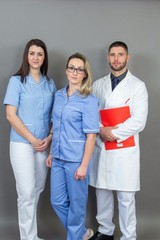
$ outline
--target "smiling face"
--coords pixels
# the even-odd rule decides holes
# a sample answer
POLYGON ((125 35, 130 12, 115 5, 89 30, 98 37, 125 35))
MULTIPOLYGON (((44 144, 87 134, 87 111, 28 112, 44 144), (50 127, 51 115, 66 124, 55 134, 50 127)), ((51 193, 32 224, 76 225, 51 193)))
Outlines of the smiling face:
POLYGON ((111 68, 115 76, 116 75, 120 75, 125 72, 127 67, 127 63, 129 59, 129 56, 126 50, 122 47, 113 47, 110 50, 109 54, 108 52, 108 61, 111 68))
POLYGON ((28 59, 29 69, 30 71, 34 69, 35 70, 40 70, 41 67, 44 61, 45 55, 43 48, 39 47, 35 45, 34 45, 30 46, 30 47, 28 51, 28 59))
POLYGON ((81 85, 83 80, 86 76, 85 70, 84 67, 84 61, 78 58, 72 58, 68 63, 68 65, 66 69, 66 73, 69 83, 70 87, 71 85, 77 87, 75 88, 79 88, 81 85))

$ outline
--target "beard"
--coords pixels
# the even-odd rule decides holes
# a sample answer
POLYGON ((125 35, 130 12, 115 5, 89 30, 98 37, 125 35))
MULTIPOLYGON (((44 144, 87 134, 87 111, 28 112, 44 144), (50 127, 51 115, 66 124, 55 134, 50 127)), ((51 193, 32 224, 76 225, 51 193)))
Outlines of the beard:
POLYGON ((123 63, 118 67, 114 67, 111 63, 110 61, 109 63, 110 67, 113 71, 117 72, 122 70, 126 67, 127 63, 127 61, 126 61, 123 63))

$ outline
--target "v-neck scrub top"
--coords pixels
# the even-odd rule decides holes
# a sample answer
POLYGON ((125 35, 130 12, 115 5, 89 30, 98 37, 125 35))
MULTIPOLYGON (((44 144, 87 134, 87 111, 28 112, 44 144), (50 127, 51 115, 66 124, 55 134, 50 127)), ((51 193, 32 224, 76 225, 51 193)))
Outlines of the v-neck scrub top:
MULTIPOLYGON (((23 84, 20 80, 20 76, 13 76, 10 78, 6 93, 4 100, 4 104, 13 106, 17 107, 17 113, 18 117, 22 120, 24 124, 36 138, 43 139, 48 136, 50 130, 51 124, 51 111, 56 90, 56 88, 53 80, 48 81, 46 77, 42 75, 40 77, 40 81, 38 84, 29 74, 23 84)), ((10 139, 11 141, 29 143, 29 142, 14 130, 14 128, 11 128, 10 139)))
POLYGON ((62 160, 72 162, 81 162, 83 157, 86 140, 86 134, 91 133, 99 133, 99 121, 98 104, 98 100, 92 93, 88 96, 81 95, 78 91, 68 97, 66 89, 68 88, 66 87, 56 92, 55 99, 53 109, 52 117, 53 121, 53 133, 52 148, 52 152, 53 158, 61 159, 62 160))

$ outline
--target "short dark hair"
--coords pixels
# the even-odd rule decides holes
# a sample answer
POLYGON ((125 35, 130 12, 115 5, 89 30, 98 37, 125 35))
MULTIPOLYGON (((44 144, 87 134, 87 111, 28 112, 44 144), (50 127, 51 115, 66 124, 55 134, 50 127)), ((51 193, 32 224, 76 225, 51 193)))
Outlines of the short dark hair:
POLYGON ((128 46, 126 45, 127 44, 121 41, 117 41, 115 42, 114 42, 109 46, 108 53, 110 52, 111 48, 116 47, 121 47, 125 49, 128 54, 128 46))
POLYGON ((47 48, 45 44, 42 40, 38 39, 33 39, 29 41, 26 46, 24 50, 22 64, 20 68, 16 74, 13 75, 17 75, 21 76, 21 80, 22 82, 24 81, 26 76, 27 76, 29 72, 28 55, 29 48, 34 45, 35 45, 42 48, 44 50, 45 58, 44 56, 44 61, 42 65, 40 70, 43 75, 47 77, 47 81, 48 79, 47 75, 48 67, 48 55, 47 48))

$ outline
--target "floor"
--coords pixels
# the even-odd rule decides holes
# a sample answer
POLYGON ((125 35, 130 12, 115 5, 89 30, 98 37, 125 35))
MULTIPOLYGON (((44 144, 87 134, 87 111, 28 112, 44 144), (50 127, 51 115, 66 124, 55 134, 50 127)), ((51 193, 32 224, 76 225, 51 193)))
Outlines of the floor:
MULTIPOLYGON (((149 227, 151 228, 146 227, 148 226, 146 225, 145 229, 142 229, 138 228, 138 235, 137 240, 160 240, 160 227, 158 227, 159 223, 156 223, 156 227, 154 232, 153 229, 155 228, 149 227)), ((8 229, 0 229, 0 240, 19 240, 19 234, 17 228, 18 227, 12 227, 8 229)), ((52 231, 48 232, 43 232, 40 236, 40 237, 45 239, 46 240, 66 240, 65 236, 65 232, 64 231, 57 228, 57 232, 56 230, 54 234, 52 231)), ((116 240, 119 240, 120 234, 119 236, 119 232, 117 232, 115 238, 116 236, 116 240)))

